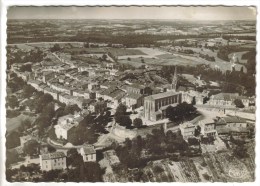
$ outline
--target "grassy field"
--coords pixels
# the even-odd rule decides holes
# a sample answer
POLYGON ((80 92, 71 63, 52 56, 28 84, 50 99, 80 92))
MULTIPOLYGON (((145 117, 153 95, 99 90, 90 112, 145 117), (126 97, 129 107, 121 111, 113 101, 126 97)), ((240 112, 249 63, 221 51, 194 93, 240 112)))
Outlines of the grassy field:
MULTIPOLYGON (((212 69, 218 69, 224 72, 228 70, 231 70, 231 63, 220 59, 216 57, 216 52, 212 52, 211 50, 206 49, 202 52, 201 53, 207 54, 216 58, 216 62, 211 62, 196 56, 192 56, 176 53, 171 53, 153 49, 148 48, 150 52, 155 51, 156 51, 154 55, 150 54, 150 56, 148 53, 146 57, 142 56, 136 56, 129 61, 125 58, 119 58, 118 62, 121 63, 125 64, 129 64, 136 67, 140 67, 140 66, 145 64, 148 65, 160 65, 164 66, 175 65, 182 65, 187 66, 185 65, 195 66, 201 64, 206 64, 210 65, 212 69), (140 57, 144 57, 143 58, 144 63, 142 63, 142 58, 140 57)), ((244 71, 245 72, 246 72, 246 68, 244 65, 238 64, 235 67, 236 70, 239 71, 243 65, 244 71)), ((144 47, 143 50, 144 52, 144 47)))
POLYGON ((146 54, 137 49, 133 49, 117 48, 73 48, 69 49, 65 49, 65 52, 73 53, 77 53, 84 52, 90 54, 101 54, 110 52, 111 53, 115 56, 127 56, 140 55, 144 55, 146 54))
POLYGON ((13 118, 7 118, 6 121, 6 128, 7 132, 10 132, 15 130, 18 129, 18 128, 21 124, 22 121, 26 119, 30 119, 31 123, 32 122, 34 121, 36 117, 30 117, 22 114, 18 116, 13 118))

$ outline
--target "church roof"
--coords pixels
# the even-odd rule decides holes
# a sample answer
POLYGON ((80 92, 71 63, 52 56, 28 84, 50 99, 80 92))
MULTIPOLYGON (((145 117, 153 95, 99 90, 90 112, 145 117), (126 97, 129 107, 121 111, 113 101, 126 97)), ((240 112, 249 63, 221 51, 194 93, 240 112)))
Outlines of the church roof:
POLYGON ((179 92, 169 91, 167 92, 165 92, 152 95, 145 97, 145 100, 150 99, 151 100, 155 100, 168 97, 176 95, 177 95, 181 94, 179 92))

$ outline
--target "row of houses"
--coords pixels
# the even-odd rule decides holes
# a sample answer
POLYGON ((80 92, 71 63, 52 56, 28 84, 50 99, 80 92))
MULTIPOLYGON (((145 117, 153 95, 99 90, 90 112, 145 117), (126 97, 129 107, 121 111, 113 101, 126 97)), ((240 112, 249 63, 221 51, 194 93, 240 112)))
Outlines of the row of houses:
MULTIPOLYGON (((67 164, 66 161, 67 157, 65 153, 61 151, 56 151, 58 152, 48 153, 47 153, 39 155, 40 163, 40 167, 42 171, 59 170, 65 169, 67 168, 67 164)), ((79 149, 78 148, 78 153, 82 156, 83 160, 83 162, 96 162, 96 151, 93 145, 85 145, 84 146, 79 149)))
POLYGON ((250 128, 246 120, 240 117, 236 116, 227 116, 225 117, 217 117, 216 119, 212 120, 207 119, 199 121, 198 125, 194 125, 193 123, 189 122, 184 123, 179 125, 179 128, 182 134, 184 139, 186 139, 191 138, 195 136, 195 131, 198 126, 200 126, 200 134, 205 137, 214 136, 212 137, 218 136, 235 135, 233 136, 242 135, 248 135, 250 131, 250 128))

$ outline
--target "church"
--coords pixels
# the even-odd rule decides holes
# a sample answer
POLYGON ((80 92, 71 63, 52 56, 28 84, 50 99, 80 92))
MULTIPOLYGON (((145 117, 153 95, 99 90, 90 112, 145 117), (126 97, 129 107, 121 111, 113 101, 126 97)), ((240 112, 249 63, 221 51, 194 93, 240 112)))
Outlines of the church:
POLYGON ((176 66, 175 71, 172 81, 171 88, 172 89, 167 92, 160 93, 148 96, 144 98, 144 117, 146 120, 155 121, 165 118, 166 114, 166 108, 171 105, 171 106, 175 106, 182 102, 182 93, 178 92, 176 92, 177 84, 177 68, 176 66))

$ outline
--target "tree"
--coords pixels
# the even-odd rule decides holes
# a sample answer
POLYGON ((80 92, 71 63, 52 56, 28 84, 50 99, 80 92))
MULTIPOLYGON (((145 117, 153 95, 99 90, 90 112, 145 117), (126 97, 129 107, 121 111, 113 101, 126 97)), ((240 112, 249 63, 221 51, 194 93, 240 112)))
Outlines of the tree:
POLYGON ((35 90, 32 86, 28 85, 24 85, 23 90, 23 96, 24 98, 28 98, 32 96, 35 91, 35 90))
POLYGON ((17 97, 13 95, 14 96, 11 96, 7 98, 7 102, 10 107, 14 109, 14 108, 19 106, 19 103, 17 97))
POLYGON ((51 182, 55 181, 59 181, 56 179, 60 176, 58 175, 63 171, 61 170, 55 169, 57 170, 52 170, 45 172, 43 172, 42 179, 42 181, 46 182, 50 182, 53 181, 51 182))
POLYGON ((244 73, 244 69, 242 65, 240 71, 242 73, 244 73))
POLYGON ((189 104, 185 102, 179 104, 175 107, 170 106, 166 108, 166 117, 170 119, 172 121, 179 122, 177 121, 182 121, 188 118, 191 118, 191 116, 195 115, 197 109, 191 104, 189 104))
POLYGON ((77 104, 72 104, 74 105, 66 105, 64 109, 64 115, 70 114, 74 114, 75 112, 79 112, 81 110, 78 106, 77 104))
POLYGON ((27 65, 23 65, 20 67, 20 71, 23 72, 27 71, 28 72, 32 72, 31 65, 32 64, 25 64, 27 65))
POLYGON ((192 103, 190 104, 195 105, 196 105, 196 98, 194 96, 192 99, 192 103))
POLYGON ((14 131, 10 132, 6 137, 6 148, 9 149, 14 148, 20 145, 20 140, 19 136, 20 136, 18 132, 14 131))
POLYGON ((198 125, 195 129, 194 135, 197 136, 199 136, 201 132, 201 127, 198 125))
POLYGON ((60 45, 56 43, 57 44, 53 44, 55 45, 51 48, 50 49, 51 52, 56 52, 61 50, 61 49, 60 45))
POLYGON ((44 94, 40 96, 39 99, 38 98, 35 102, 36 109, 36 112, 40 113, 41 112, 45 109, 45 106, 49 104, 49 103, 53 101, 53 97, 49 94, 44 94))
POLYGON ((83 180, 87 182, 101 182, 103 181, 102 176, 104 173, 104 169, 101 169, 98 163, 94 162, 86 162, 82 165, 84 166, 84 171, 83 180))
POLYGON ((235 99, 234 101, 234 105, 235 104, 237 108, 244 108, 245 107, 242 101, 240 100, 242 99, 235 99))
POLYGON ((116 110, 116 113, 123 115, 126 114, 127 107, 123 104, 119 104, 119 105, 116 110))
POLYGON ((131 58, 129 57, 128 56, 127 61, 131 61, 131 58))
POLYGON ((23 130, 24 131, 28 129, 32 126, 32 123, 30 119, 28 118, 25 119, 21 121, 21 126, 23 130))
POLYGON ((136 128, 140 128, 143 124, 142 119, 138 118, 135 118, 133 122, 133 124, 136 128))
POLYGON ((195 145, 195 146, 200 144, 199 141, 195 138, 188 138, 188 141, 189 145, 195 145))
POLYGON ((69 149, 67 153, 67 166, 78 167, 84 163, 83 160, 82 156, 78 153, 76 149, 69 149))
POLYGON ((24 148, 23 149, 25 154, 27 154, 31 156, 37 154, 38 154, 40 146, 40 144, 35 140, 31 140, 29 141, 24 144, 24 148))
POLYGON ((244 159, 242 158, 248 157, 247 147, 246 149, 245 145, 237 145, 233 151, 234 156, 238 157, 240 159, 244 159))
POLYGON ((170 130, 169 130, 166 132, 166 136, 167 142, 171 143, 176 140, 176 134, 174 133, 170 130))
POLYGON ((128 115, 120 115, 116 117, 116 122, 120 124, 119 125, 127 127, 130 127, 132 123, 132 121, 128 115))
POLYGON ((85 42, 87 43, 84 43, 84 48, 89 48, 89 43, 85 42))
POLYGON ((116 123, 120 123, 118 124, 122 126, 130 127, 132 123, 132 121, 128 115, 126 115, 127 113, 126 114, 127 107, 123 104, 121 104, 117 107, 116 112, 114 116, 116 123))
POLYGON ((102 55, 102 60, 105 61, 107 60, 107 55, 105 54, 102 55))

